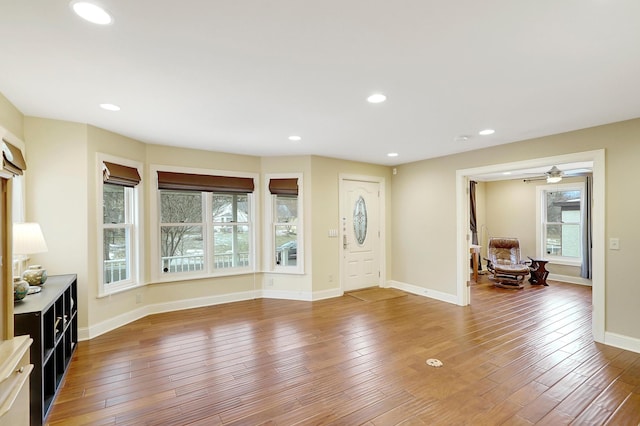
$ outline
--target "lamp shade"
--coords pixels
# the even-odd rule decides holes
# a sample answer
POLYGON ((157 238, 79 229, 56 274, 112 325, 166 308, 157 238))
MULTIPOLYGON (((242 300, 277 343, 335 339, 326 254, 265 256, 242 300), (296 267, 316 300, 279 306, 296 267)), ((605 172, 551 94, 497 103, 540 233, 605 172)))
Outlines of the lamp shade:
POLYGON ((37 223, 15 223, 13 226, 13 254, 24 255, 47 252, 48 250, 40 225, 37 223))

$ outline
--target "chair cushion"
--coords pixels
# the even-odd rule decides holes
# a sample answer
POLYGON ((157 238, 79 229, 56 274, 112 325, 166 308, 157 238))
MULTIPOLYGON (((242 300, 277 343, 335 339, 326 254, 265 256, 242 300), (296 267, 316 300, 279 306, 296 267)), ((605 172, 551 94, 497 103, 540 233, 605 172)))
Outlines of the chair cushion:
POLYGON ((529 273, 529 268, 527 265, 519 264, 497 264, 493 266, 496 273, 516 275, 524 274, 525 275, 529 273))

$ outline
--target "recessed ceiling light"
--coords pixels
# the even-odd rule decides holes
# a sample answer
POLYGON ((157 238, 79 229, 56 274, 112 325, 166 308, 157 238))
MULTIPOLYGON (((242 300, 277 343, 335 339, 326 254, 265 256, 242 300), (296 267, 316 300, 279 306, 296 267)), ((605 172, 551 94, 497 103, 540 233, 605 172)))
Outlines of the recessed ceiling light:
POLYGON ((468 141, 471 137, 472 136, 466 135, 458 135, 460 136, 456 136, 454 139, 455 142, 464 142, 468 141))
POLYGON ((503 175, 511 175, 511 172, 503 172, 503 175))
POLYGON ((389 157, 398 157, 399 154, 395 152, 391 152, 386 155, 389 157))
POLYGON ((73 1, 71 5, 75 13, 82 18, 92 23, 100 25, 106 25, 111 24, 113 20, 110 14, 101 7, 89 2, 79 1, 73 1))
POLYGON ((385 101, 386 100, 386 96, 382 94, 378 93, 377 94, 373 94, 368 97, 367 100, 368 102, 373 103, 381 103, 385 101))
POLYGON ((294 141, 300 141, 302 140, 301 136, 296 135, 292 135, 288 137, 289 140, 294 141))
POLYGON ((495 130, 493 129, 485 129, 481 131, 480 130, 479 135, 485 136, 490 135, 495 133, 495 130))
POLYGON ((120 109, 120 107, 114 104, 106 103, 100 104, 100 106, 103 109, 110 111, 119 111, 120 109))

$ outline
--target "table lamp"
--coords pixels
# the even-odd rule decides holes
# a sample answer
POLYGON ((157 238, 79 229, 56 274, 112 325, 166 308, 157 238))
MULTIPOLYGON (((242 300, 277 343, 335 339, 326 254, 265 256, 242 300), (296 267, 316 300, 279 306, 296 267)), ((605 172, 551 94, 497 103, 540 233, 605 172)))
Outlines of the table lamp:
MULTIPOLYGON (((14 223, 13 228, 13 252, 18 259, 19 264, 18 269, 18 275, 22 276, 26 268, 23 268, 27 263, 29 259, 28 255, 33 254, 47 252, 48 250, 40 225, 32 222, 30 223, 27 222, 23 223, 14 223)), ((41 285, 46 279, 46 270, 44 270, 37 264, 32 267, 42 272, 37 274, 41 285)), ((24 279, 32 285, 31 279, 24 279)))

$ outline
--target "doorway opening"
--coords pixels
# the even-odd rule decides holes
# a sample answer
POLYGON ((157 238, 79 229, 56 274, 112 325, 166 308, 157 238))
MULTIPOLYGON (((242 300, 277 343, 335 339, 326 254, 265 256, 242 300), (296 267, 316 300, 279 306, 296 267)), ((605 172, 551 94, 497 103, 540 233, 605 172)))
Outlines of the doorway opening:
POLYGON ((470 240, 469 223, 470 219, 468 193, 469 181, 475 176, 494 173, 502 173, 537 167, 550 167, 557 164, 580 162, 591 162, 593 166, 593 213, 592 225, 593 229, 592 266, 592 304, 593 308, 592 325, 593 338, 597 342, 604 342, 605 334, 605 220, 605 157, 604 150, 590 151, 547 157, 460 170, 456 172, 457 235, 457 303, 463 307, 471 303, 471 294, 466 282, 469 278, 469 248, 470 240))

